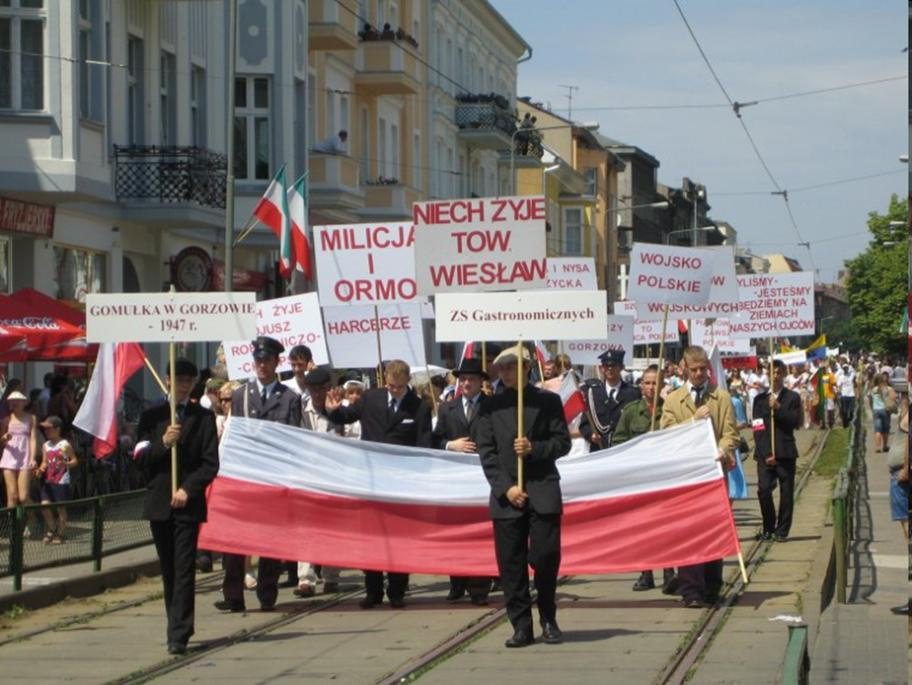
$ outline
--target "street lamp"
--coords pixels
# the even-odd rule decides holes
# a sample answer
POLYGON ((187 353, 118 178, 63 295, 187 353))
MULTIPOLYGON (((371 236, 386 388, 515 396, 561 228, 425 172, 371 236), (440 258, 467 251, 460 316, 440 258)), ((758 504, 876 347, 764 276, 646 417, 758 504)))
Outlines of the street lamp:
POLYGON ((579 124, 574 123, 534 128, 518 128, 511 134, 510 147, 510 164, 511 194, 516 195, 515 163, 516 137, 520 132, 530 133, 539 131, 556 130, 570 128, 579 128, 591 131, 599 128, 599 122, 588 122, 579 124))
POLYGON ((696 232, 701 231, 707 232, 708 231, 713 231, 718 228, 712 224, 711 226, 707 226, 673 230, 666 234, 665 239, 665 245, 671 245, 670 237, 675 234, 689 233, 693 234, 695 239, 696 232))

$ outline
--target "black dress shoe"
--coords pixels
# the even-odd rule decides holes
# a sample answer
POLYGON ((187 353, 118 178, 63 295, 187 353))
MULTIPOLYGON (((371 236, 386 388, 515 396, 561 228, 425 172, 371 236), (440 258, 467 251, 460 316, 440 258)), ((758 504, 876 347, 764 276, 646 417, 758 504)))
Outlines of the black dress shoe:
POLYGON ((504 645, 508 648, 519 648, 534 644, 534 638, 531 632, 520 629, 515 631, 513 636, 505 641, 504 645))
POLYGON ((655 585, 653 573, 650 571, 643 571, 632 588, 635 591, 644 591, 654 589, 655 585))
POLYGON ((167 649, 168 653, 172 655, 183 655, 187 653, 187 646, 185 643, 175 642, 169 642, 167 649))
POLYGON ((466 589, 456 586, 451 586, 447 596, 446 597, 446 601, 451 602, 455 602, 461 599, 465 595, 466 589))
POLYGON ((550 644, 560 644, 563 640, 563 634, 555 622, 551 621, 552 622, 546 622, 542 624, 542 638, 545 643, 550 644))
POLYGON ((359 607, 362 609, 370 609, 381 604, 382 604, 382 598, 368 596, 359 601, 359 607))
POLYGON ((707 604, 704 600, 697 598, 693 598, 689 599, 684 599, 683 602, 685 608, 694 609, 702 609, 707 608, 707 604))
POLYGON ((488 600, 487 596, 473 596, 470 599, 472 605, 478 606, 488 606, 488 600))
POLYGON ((390 598, 389 601, 390 607, 394 609, 401 609, 406 607, 405 603, 403 598, 390 598))
POLYGON ((275 610, 275 603, 261 603, 260 608, 261 612, 271 612, 275 610))
POLYGON ((776 542, 782 543, 787 542, 788 538, 786 535, 776 534, 774 538, 776 542))
POLYGON ((768 532, 759 532, 755 535, 755 539, 759 541, 768 541, 773 539, 773 534, 768 532))
POLYGON ((680 583, 677 575, 672 571, 670 572, 666 572, 663 576, 663 580, 662 593, 666 595, 673 595, 677 593, 680 583))
POLYGON ((243 601, 235 600, 228 600, 224 599, 215 602, 214 605, 216 609, 233 613, 240 613, 246 610, 245 604, 243 601))

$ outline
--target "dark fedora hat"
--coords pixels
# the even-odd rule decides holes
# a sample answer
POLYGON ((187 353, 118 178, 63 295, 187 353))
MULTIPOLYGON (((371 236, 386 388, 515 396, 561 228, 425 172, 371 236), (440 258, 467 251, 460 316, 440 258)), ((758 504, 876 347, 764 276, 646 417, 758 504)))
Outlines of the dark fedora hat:
POLYGON ((488 374, 482 369, 482 364, 480 359, 470 358, 466 358, 461 361, 460 367, 453 371, 453 375, 457 377, 464 375, 477 375, 485 379, 489 378, 488 374))

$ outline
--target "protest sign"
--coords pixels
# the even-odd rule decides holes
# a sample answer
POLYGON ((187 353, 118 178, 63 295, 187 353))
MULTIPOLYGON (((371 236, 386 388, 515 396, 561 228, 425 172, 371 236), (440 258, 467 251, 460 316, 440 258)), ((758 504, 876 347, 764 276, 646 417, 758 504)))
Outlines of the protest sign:
POLYGON ((456 293, 440 294, 435 298, 436 312, 436 332, 438 342, 455 342, 480 339, 491 341, 597 339, 604 335, 607 328, 606 295, 605 291, 579 291, 571 298, 559 291, 509 293, 456 293))
POLYGON ((419 294, 426 295, 447 292, 468 292, 541 289, 547 286, 546 246, 545 241, 546 205, 544 197, 508 197, 504 198, 478 198, 414 203, 416 281, 419 294))
MULTIPOLYGON (((311 349, 315 363, 319 365, 329 364, 329 359, 324 334, 318 297, 316 292, 257 302, 257 336, 269 336, 279 341, 286 350, 280 357, 277 372, 291 371, 291 367, 287 356, 293 346, 305 345, 311 349)), ((241 380, 255 376, 255 370, 252 357, 252 340, 222 342, 226 365, 230 380, 241 380)))
MULTIPOLYGON (((711 246, 699 249, 708 250, 716 253, 716 257, 710 283, 710 299, 704 304, 669 304, 669 318, 686 319, 726 317, 734 316, 738 308, 738 286, 736 278, 733 247, 729 246, 711 246)), ((641 320, 661 319, 665 305, 657 302, 637 302, 638 313, 641 320)))
POLYGON ((375 314, 375 306, 323 307, 323 317, 330 357, 335 368, 367 368, 379 365, 377 334, 379 329, 380 345, 383 360, 400 359, 414 367, 423 367, 426 362, 422 318, 422 306, 419 302, 399 304, 377 305, 375 314))
POLYGON ((712 282, 716 259, 724 258, 724 253, 707 249, 640 243, 634 243, 630 258, 630 272, 627 297, 638 303, 639 308, 645 310, 644 305, 649 304, 667 305, 703 306, 710 301, 712 282))
POLYGON ((548 272, 547 283, 547 289, 568 290, 598 290, 597 276, 594 259, 589 258, 547 257, 548 272))
POLYGON ((690 329, 690 343, 708 350, 715 344, 722 354, 730 353, 737 354, 748 354, 750 347, 750 341, 742 338, 736 338, 731 335, 731 323, 729 319, 717 319, 710 325, 706 325, 705 320, 701 318, 693 320, 690 329))
POLYGON ((165 292, 149 293, 86 294, 86 319, 87 339, 88 343, 115 342, 189 342, 252 338, 256 336, 256 306, 255 293, 234 293, 200 292, 188 293, 165 292))
MULTIPOLYGON (((635 345, 652 344, 662 343, 662 329, 661 320, 638 320, 637 315, 637 303, 628 300, 614 302, 614 314, 618 315, 634 317, 633 336, 635 345)), ((664 342, 677 342, 679 337, 677 325, 677 320, 669 319, 666 323, 665 329, 664 342)))
POLYGON ((607 320, 607 331, 605 337, 601 339, 585 340, 565 340, 560 343, 561 351, 569 356, 574 363, 594 363, 602 353, 611 350, 623 350, 628 358, 633 358, 634 332, 634 317, 628 316, 608 315, 607 320))
POLYGON ((795 351, 783 352, 774 355, 774 359, 781 361, 786 365, 803 364, 807 363, 807 356, 805 350, 793 350, 795 351))
POLYGON ((315 262, 317 266, 320 303, 325 306, 390 303, 413 301, 416 296, 414 249, 414 227, 409 223, 390 223, 386 224, 345 224, 314 227, 315 262))
POLYGON ((738 276, 740 305, 737 316, 731 318, 731 333, 733 337, 746 338, 794 337, 815 334, 814 309, 814 272, 794 272, 777 274, 750 274, 738 276))

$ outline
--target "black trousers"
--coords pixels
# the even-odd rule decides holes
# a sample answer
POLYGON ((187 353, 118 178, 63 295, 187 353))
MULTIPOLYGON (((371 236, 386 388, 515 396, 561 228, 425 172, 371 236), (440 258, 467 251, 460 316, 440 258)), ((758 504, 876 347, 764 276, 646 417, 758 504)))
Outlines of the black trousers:
POLYGON ((535 586, 538 592, 537 603, 541 621, 553 622, 556 617, 555 595, 561 557, 560 536, 560 514, 538 514, 527 507, 522 516, 515 518, 493 520, 496 556, 508 614, 514 629, 532 631, 531 599, 528 575, 529 565, 535 570, 535 586))
MULTIPOLYGON (((367 596, 377 601, 381 600, 384 594, 383 583, 384 572, 378 571, 364 571, 365 577, 365 588, 367 596)), ((388 573, 387 595, 392 600, 402 600, 408 585, 409 575, 402 573, 388 573)))
POLYGON ((171 518, 164 521, 150 521, 151 531, 161 567, 167 623, 167 642, 172 643, 186 644, 194 632, 195 568, 199 522, 178 520, 171 518))
MULTIPOLYGON (((275 559, 260 557, 258 566, 256 594, 261 605, 266 606, 271 606, 275 604, 278 594, 278 579, 283 567, 283 561, 275 559)), ((244 601, 244 555, 225 553, 223 557, 223 566, 225 573, 223 584, 223 594, 225 599, 231 601, 244 601)))
POLYGON ((764 532, 787 537, 789 533, 792 522, 794 489, 796 461, 792 459, 777 460, 776 466, 771 468, 758 461, 758 497, 762 515, 764 532), (780 492, 778 516, 773 499, 773 492, 779 484, 780 492))
POLYGON ((678 568, 679 587, 680 593, 685 601, 711 599, 717 597, 721 590, 723 578, 723 564, 721 559, 690 566, 686 566, 678 568))
POLYGON ((841 396, 840 400, 843 428, 848 428, 854 416, 856 397, 851 397, 841 396))

